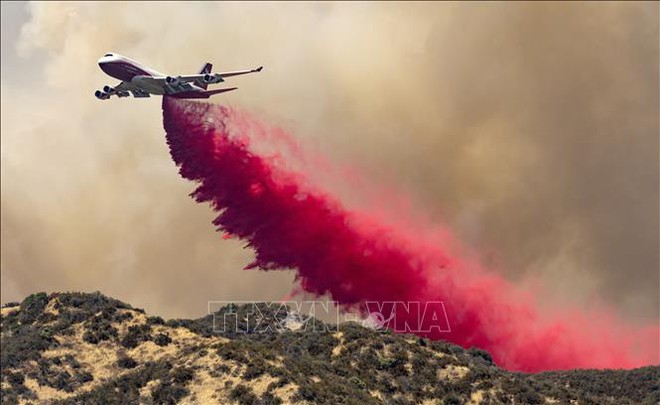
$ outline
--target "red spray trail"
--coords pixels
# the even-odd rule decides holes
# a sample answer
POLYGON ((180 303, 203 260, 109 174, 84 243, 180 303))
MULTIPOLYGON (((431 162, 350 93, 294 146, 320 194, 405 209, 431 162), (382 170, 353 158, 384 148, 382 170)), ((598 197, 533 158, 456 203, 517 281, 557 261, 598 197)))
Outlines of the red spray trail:
POLYGON ((475 346, 488 350, 499 365, 513 370, 532 371, 575 368, 628 368, 658 363, 658 325, 641 328, 630 327, 604 310, 587 312, 573 309, 549 316, 539 314, 532 296, 493 273, 487 272, 473 262, 452 256, 429 232, 421 232, 359 210, 345 208, 338 199, 309 183, 303 173, 283 169, 276 158, 258 153, 249 134, 249 126, 260 125, 231 109, 209 104, 163 98, 164 125, 172 156, 183 177, 200 184, 192 194, 197 202, 208 202, 219 214, 213 222, 220 230, 246 241, 255 253, 255 260, 247 267, 267 270, 294 269, 304 291, 320 295, 327 294, 347 308, 367 302, 405 301, 412 302, 444 301, 452 332, 419 333, 435 339, 445 339, 466 347, 475 346))

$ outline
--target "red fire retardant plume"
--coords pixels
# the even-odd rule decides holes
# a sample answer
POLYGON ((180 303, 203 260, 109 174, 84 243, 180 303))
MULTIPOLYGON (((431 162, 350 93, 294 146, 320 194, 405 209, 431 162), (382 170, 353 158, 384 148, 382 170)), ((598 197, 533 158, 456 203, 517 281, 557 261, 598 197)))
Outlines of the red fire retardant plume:
MULTIPOLYGON (((222 233, 245 241, 254 250, 255 260, 247 267, 265 270, 295 269, 302 288, 309 293, 320 295, 327 294, 346 307, 358 307, 369 301, 376 302, 397 301, 444 302, 451 331, 416 332, 431 339, 443 339, 468 347, 475 346, 489 351, 497 364, 512 370, 531 371, 576 368, 629 368, 658 363, 659 326, 655 324, 645 327, 634 327, 604 310, 563 309, 548 314, 539 310, 531 293, 480 267, 475 261, 452 256, 440 237, 434 239, 432 230, 407 226, 396 219, 390 221, 367 210, 349 209, 335 197, 309 181, 311 174, 284 168, 281 160, 257 151, 258 141, 250 132, 255 126, 267 132, 257 121, 226 107, 163 97, 163 119, 171 154, 183 177, 199 184, 192 195, 197 202, 208 202, 219 214, 213 222, 222 233)), ((284 143, 293 140, 280 130, 275 136, 284 137, 284 143)))

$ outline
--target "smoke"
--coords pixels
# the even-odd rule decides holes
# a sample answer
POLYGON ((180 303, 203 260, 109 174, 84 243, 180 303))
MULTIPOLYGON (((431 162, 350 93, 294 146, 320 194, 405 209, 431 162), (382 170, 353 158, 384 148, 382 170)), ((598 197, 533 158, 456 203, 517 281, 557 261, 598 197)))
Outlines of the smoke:
MULTIPOLYGON (((163 119, 171 154, 184 178, 198 182, 200 186, 191 194, 197 202, 208 202, 219 214, 213 222, 220 229, 246 241, 255 252, 255 260, 246 267, 267 270, 295 269, 303 290, 318 295, 328 294, 342 305, 349 307, 367 301, 384 302, 388 301, 423 302, 444 300, 452 330, 445 335, 438 331, 430 332, 430 337, 447 339, 467 347, 475 345, 491 352, 498 363, 510 369, 528 371, 574 368, 628 368, 658 362, 657 339, 660 328, 653 326, 636 330, 601 309, 588 312, 564 308, 553 317, 541 316, 531 296, 493 273, 484 270, 475 262, 455 255, 450 238, 446 233, 406 221, 388 219, 370 210, 350 210, 332 195, 311 183, 304 172, 292 172, 283 167, 283 159, 278 154, 262 155, 254 144, 264 141, 249 133, 268 133, 268 129, 229 108, 165 98, 163 102, 163 119)), ((274 141, 287 141, 287 134, 277 130, 274 141)), ((398 212, 397 217, 407 217, 407 212, 398 212)))
MULTIPOLYGON (((95 60, 108 51, 119 52, 169 74, 194 72, 209 60, 220 71, 265 65, 263 73, 231 80, 240 90, 215 100, 251 111, 293 133, 301 143, 322 151, 333 161, 349 162, 367 178, 404 192, 436 224, 441 218, 465 244, 484 254, 487 264, 515 283, 530 278, 544 286, 545 302, 604 301, 629 318, 657 320, 659 304, 658 201, 658 3, 651 3, 325 3, 160 3, 31 3, 3 2, 1 77, 1 288, 3 301, 16 300, 38 290, 100 290, 164 316, 197 316, 206 311, 206 300, 279 298, 290 290, 292 277, 288 272, 258 274, 235 271, 253 260, 237 241, 223 241, 207 228, 211 215, 186 198, 191 185, 177 176, 161 137, 159 99, 96 101, 92 91, 113 81, 99 70, 95 60)), ((315 180, 347 202, 354 194, 326 178, 315 180)))

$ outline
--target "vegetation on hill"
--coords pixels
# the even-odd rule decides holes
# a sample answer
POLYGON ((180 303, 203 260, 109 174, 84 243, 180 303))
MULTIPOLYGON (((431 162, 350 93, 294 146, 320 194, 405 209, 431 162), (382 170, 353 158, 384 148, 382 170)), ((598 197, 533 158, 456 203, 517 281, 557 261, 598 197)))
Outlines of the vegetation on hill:
POLYGON ((225 307, 215 314, 217 320, 232 310, 240 330, 214 331, 213 315, 194 320, 165 320, 98 293, 38 293, 28 297, 21 303, 6 304, 2 309, 1 326, 2 403, 52 402, 66 404, 91 403, 146 403, 150 404, 199 403, 279 404, 283 403, 374 404, 382 403, 397 404, 530 404, 553 403, 604 404, 660 404, 660 367, 646 367, 634 370, 581 370, 533 374, 511 373, 497 367, 487 352, 474 348, 467 350, 449 343, 375 331, 351 322, 319 332, 300 332, 280 327, 288 314, 266 305, 260 306, 259 316, 248 316, 248 306, 225 307))

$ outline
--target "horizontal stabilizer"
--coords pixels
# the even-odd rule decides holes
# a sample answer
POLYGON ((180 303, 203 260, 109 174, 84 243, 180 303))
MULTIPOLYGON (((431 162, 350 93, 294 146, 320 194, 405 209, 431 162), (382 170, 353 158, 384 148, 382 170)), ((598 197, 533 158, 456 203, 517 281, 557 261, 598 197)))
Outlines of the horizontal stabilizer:
POLYGON ((238 89, 237 87, 233 87, 229 88, 217 89, 215 90, 205 91, 204 94, 209 96, 226 92, 231 91, 238 89))

